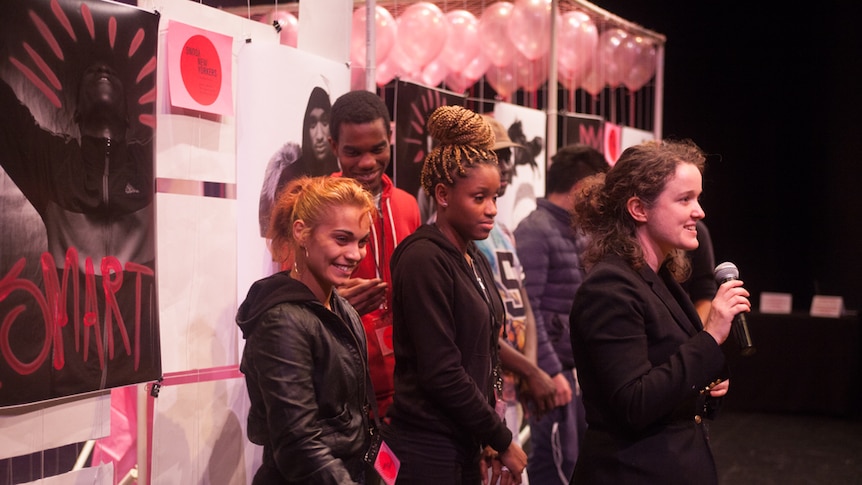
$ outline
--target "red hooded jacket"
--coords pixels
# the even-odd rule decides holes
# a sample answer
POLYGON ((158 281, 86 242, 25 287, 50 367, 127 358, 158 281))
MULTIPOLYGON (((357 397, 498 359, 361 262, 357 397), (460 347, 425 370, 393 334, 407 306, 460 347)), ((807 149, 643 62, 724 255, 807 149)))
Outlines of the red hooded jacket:
MULTIPOLYGON (((390 259, 396 245, 413 232, 422 224, 416 199, 406 191, 396 188, 390 178, 384 174, 382 178, 382 193, 380 203, 380 213, 374 224, 366 256, 351 276, 355 278, 381 278, 389 285, 385 307, 363 315, 362 322, 365 330, 368 350, 369 370, 377 399, 380 416, 385 416, 388 408, 392 403, 394 392, 393 374, 395 362, 392 344, 392 315, 390 259)), ((332 176, 341 176, 340 172, 332 176)))

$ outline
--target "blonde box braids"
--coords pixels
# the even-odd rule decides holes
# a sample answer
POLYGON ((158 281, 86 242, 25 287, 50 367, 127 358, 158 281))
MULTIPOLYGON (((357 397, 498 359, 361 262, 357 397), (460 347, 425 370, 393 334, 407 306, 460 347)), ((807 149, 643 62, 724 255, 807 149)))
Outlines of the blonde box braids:
POLYGON ((436 183, 444 183, 450 186, 455 183, 454 175, 465 176, 467 169, 479 164, 490 164, 497 165, 497 156, 492 149, 495 139, 492 128, 479 114, 460 106, 440 106, 429 117, 427 123, 428 132, 438 143, 425 158, 421 175, 421 184, 426 193, 433 196, 436 183))

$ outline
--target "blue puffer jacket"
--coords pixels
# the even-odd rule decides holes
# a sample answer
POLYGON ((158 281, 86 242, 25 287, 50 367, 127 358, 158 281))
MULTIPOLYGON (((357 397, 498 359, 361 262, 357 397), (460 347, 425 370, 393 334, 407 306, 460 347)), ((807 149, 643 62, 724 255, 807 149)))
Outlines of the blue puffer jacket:
POLYGON ((571 227, 571 217, 568 211, 542 198, 537 200, 537 209, 522 220, 514 232, 518 256, 524 269, 526 289, 535 318, 537 330, 537 344, 542 348, 543 340, 547 340, 553 347, 554 352, 538 352, 539 367, 552 376, 564 369, 573 369, 574 363, 570 339, 569 317, 575 293, 585 276, 585 270, 579 257, 586 244, 586 237, 571 227))

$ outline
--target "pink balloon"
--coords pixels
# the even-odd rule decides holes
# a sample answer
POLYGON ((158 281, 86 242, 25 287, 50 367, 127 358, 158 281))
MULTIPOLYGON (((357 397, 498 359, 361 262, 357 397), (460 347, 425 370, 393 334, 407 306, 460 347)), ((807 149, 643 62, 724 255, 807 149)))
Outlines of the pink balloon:
POLYGON ((461 72, 478 54, 480 49, 479 38, 478 21, 473 14, 465 10, 454 10, 449 12, 445 16, 449 26, 449 33, 442 51, 438 59, 442 60, 451 71, 461 72))
POLYGON ((520 52, 529 60, 536 60, 548 53, 550 43, 552 0, 516 0, 511 15, 511 20, 509 24, 508 35, 510 39, 520 52))
POLYGON ((427 65, 438 56, 445 44, 448 33, 448 25, 444 15, 440 8, 429 2, 418 2, 408 6, 397 19, 398 44, 404 53, 421 68, 427 65))
POLYGON ((531 60, 520 54, 515 60, 514 64, 518 85, 530 92, 536 92, 544 83, 548 77, 548 67, 549 57, 545 56, 535 60, 531 60))
POLYGON ((481 52, 462 70, 462 74, 469 80, 471 85, 480 79, 487 71, 491 63, 489 59, 481 52))
POLYGON ((565 71, 572 76, 584 76, 591 62, 595 58, 599 35, 596 26, 588 15, 580 11, 571 11, 563 14, 557 37, 558 50, 557 55, 557 65, 560 72, 565 71))
POLYGON ((397 76, 404 78, 417 78, 421 73, 421 67, 403 51, 400 43, 396 42, 386 61, 388 63, 392 63, 397 76))
POLYGON ((570 91, 578 89, 578 84, 580 80, 578 75, 573 72, 561 69, 558 69, 558 80, 560 84, 570 91))
POLYGON ((631 57, 629 60, 629 69, 626 76, 623 80, 623 84, 631 91, 636 91, 642 88, 655 75, 656 69, 656 46, 649 40, 639 36, 630 36, 626 45, 631 57))
POLYGON ((419 73, 404 74, 400 76, 400 80, 416 84, 425 84, 421 77, 422 73, 418 72, 419 73))
POLYGON ((602 71, 598 63, 594 63, 594 65, 586 75, 580 80, 579 85, 583 90, 594 96, 596 96, 602 92, 606 83, 602 75, 602 71))
POLYGON ((366 89, 365 83, 366 69, 363 67, 357 66, 353 66, 350 68, 351 80, 351 90, 362 90, 366 89))
POLYGON ((514 65, 499 67, 492 64, 488 69, 485 75, 486 80, 501 98, 508 101, 517 90, 519 85, 514 65))
POLYGON ((375 76, 376 84, 381 87, 389 83, 397 74, 397 66, 395 62, 389 59, 379 64, 378 64, 375 76))
POLYGON ((606 85, 605 70, 605 65, 604 60, 600 58, 598 49, 591 61, 580 71, 560 70, 560 79, 567 75, 568 79, 565 81, 570 90, 575 88, 570 87, 573 83, 576 88, 580 88, 592 95, 596 96, 601 93, 606 85))
POLYGON ((475 83, 475 81, 468 78, 462 73, 458 73, 453 71, 447 75, 444 81, 447 88, 454 92, 461 94, 467 91, 467 89, 475 83))
POLYGON ((421 79, 423 83, 428 86, 435 87, 442 83, 450 71, 448 67, 443 63, 439 57, 426 66, 425 67, 422 72, 421 79))
POLYGON ((270 15, 264 16, 265 22, 271 24, 276 21, 280 28, 279 32, 280 40, 280 44, 295 47, 297 46, 298 34, 298 18, 289 12, 281 11, 277 11, 270 15))
POLYGON ((607 84, 613 87, 619 86, 625 78, 630 68, 629 57, 625 52, 625 44, 630 34, 618 28, 613 28, 601 33, 599 37, 598 50, 598 56, 602 63, 602 69, 604 78, 607 84))
MULTIPOLYGON (((384 7, 375 6, 375 55, 376 65, 385 61, 396 41, 397 29, 395 20, 384 7)), ((351 62, 362 66, 366 65, 366 34, 367 10, 364 5, 353 11, 351 38, 351 62)))
POLYGON ((509 2, 501 1, 492 4, 485 8, 479 19, 479 37, 484 55, 489 59, 491 64, 498 67, 509 65, 512 61, 514 53, 517 49, 509 38, 508 31, 514 5, 509 2))

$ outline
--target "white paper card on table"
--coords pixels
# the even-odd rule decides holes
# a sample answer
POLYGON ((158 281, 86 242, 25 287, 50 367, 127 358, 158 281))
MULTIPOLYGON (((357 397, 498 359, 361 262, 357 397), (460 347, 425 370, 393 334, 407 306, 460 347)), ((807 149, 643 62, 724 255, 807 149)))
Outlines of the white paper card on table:
POLYGON ((792 294, 788 293, 768 292, 762 292, 760 298, 760 305, 759 310, 761 313, 774 314, 790 314, 792 311, 792 294))
POLYGON ((843 298, 839 296, 815 295, 812 299, 810 311, 810 315, 816 317, 840 318, 843 314, 844 310, 843 298))

